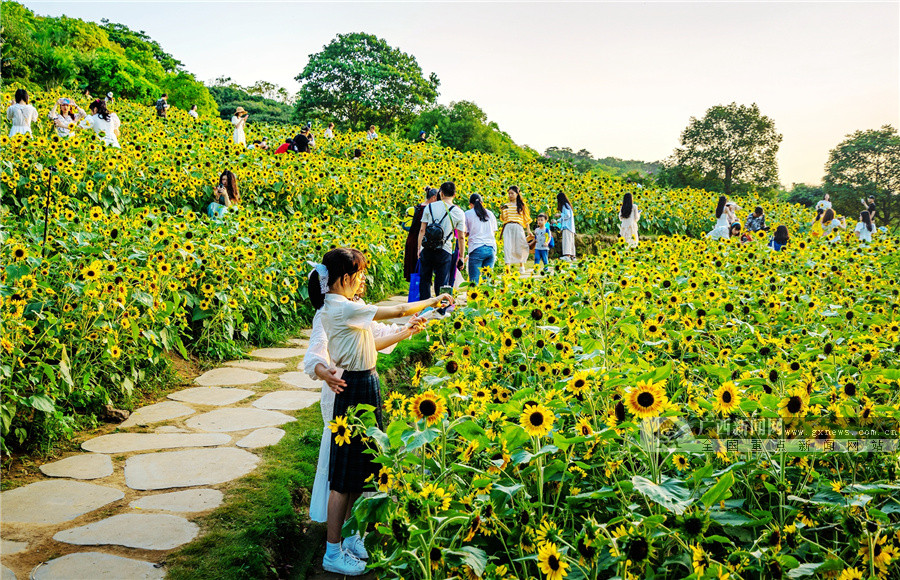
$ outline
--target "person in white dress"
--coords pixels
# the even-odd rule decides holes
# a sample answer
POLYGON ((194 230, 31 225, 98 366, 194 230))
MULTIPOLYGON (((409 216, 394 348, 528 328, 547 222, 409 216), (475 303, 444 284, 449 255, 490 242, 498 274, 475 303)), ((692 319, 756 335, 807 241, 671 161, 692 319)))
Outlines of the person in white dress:
POLYGON ((235 127, 232 138, 234 144, 246 145, 246 138, 244 128, 249 115, 241 106, 237 107, 234 115, 231 120, 232 125, 235 127))
POLYGON ((324 132, 324 137, 328 139, 332 139, 334 136, 333 130, 334 126, 334 122, 330 122, 324 132))
POLYGON ((106 101, 98 99, 91 103, 89 107, 91 115, 85 118, 81 123, 82 127, 92 129, 96 134, 101 136, 106 145, 111 147, 120 148, 119 139, 119 128, 121 123, 117 115, 108 111, 106 101))
POLYGON ((571 203, 563 191, 557 194, 557 206, 558 212, 556 215, 561 233, 561 259, 569 261, 573 261, 576 257, 575 240, 575 226, 573 208, 571 203))
POLYGON ((715 212, 716 223, 715 224, 714 229, 722 227, 729 228, 732 222, 729 221, 729 217, 726 211, 726 196, 720 196, 718 200, 715 212))
POLYGON ((189 115, 195 119, 199 119, 198 109, 197 105, 193 104, 190 109, 188 113, 189 115))
POLYGON ((32 135, 31 124, 38 120, 38 113, 34 106, 29 103, 29 95, 25 89, 17 89, 15 93, 15 103, 11 105, 7 108, 6 117, 11 122, 11 126, 9 134, 10 138, 19 134, 25 134, 32 135))
POLYGON ((854 232, 860 242, 868 243, 872 243, 872 235, 876 228, 868 211, 863 211, 860 215, 859 221, 856 226, 854 232))
POLYGON ((823 238, 834 232, 834 235, 830 243, 839 243, 841 240, 840 234, 837 230, 842 229, 846 230, 846 221, 843 217, 839 219, 835 218, 835 213, 833 209, 827 209, 823 214, 821 222, 823 238))
POLYGON ((56 102, 47 117, 52 121, 57 135, 62 138, 68 138, 71 134, 72 130, 88 115, 69 98, 60 98, 56 102))
POLYGON ((622 204, 619 215, 620 222, 620 235, 630 247, 637 247, 639 242, 638 237, 638 222, 640 218, 640 212, 637 206, 633 202, 632 195, 630 192, 624 194, 622 204))
POLYGON ((822 210, 823 212, 828 209, 832 209, 832 203, 830 200, 830 195, 827 193, 825 193, 822 200, 818 201, 815 206, 815 210, 822 210))

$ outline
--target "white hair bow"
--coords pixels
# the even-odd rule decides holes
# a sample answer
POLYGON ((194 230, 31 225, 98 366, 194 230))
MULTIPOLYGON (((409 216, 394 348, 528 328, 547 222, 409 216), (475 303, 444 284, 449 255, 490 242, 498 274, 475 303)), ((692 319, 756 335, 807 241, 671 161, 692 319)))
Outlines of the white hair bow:
POLYGON ((323 264, 308 262, 314 268, 310 273, 310 277, 313 272, 318 272, 321 292, 324 295, 328 293, 329 283, 329 274, 327 268, 323 264))

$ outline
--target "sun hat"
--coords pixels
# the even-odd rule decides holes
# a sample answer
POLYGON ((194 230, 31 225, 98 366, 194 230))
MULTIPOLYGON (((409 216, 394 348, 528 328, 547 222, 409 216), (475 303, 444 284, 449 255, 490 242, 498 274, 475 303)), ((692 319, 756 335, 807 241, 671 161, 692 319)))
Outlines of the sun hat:
POLYGON ((60 105, 71 105, 72 101, 68 98, 64 97, 62 97, 57 100, 57 104, 60 105))
POLYGON ((235 114, 241 113, 245 114, 247 113, 242 106, 238 106, 235 111, 235 114))

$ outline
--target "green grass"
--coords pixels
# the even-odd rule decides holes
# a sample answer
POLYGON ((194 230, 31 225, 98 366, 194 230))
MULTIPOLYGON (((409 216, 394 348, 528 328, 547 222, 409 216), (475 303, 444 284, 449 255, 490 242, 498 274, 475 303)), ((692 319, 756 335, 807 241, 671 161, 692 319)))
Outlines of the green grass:
POLYGON ((322 429, 321 411, 318 404, 296 413, 297 421, 284 426, 286 434, 278 444, 260 451, 261 461, 259 467, 251 474, 239 480, 227 491, 223 505, 198 521, 203 530, 200 538, 170 555, 167 561, 168 577, 175 580, 214 580, 280 578, 305 578, 313 557, 324 541, 324 525, 310 525, 306 513, 314 480, 322 429))

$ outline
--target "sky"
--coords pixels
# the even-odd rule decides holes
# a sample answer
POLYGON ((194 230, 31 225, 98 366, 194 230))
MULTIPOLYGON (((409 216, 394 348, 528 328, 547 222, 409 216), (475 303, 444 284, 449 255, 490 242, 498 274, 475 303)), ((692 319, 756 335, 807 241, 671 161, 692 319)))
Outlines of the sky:
POLYGON ((793 183, 820 184, 829 152, 851 132, 900 124, 900 2, 489 2, 178 2, 52 2, 26 0, 22 3, 40 15, 73 17, 96 21, 106 18, 146 32, 203 82, 225 75, 245 86, 262 79, 298 91, 295 79, 310 58, 339 33, 362 32, 373 34, 415 57, 426 75, 434 71, 441 81, 439 103, 471 100, 516 141, 542 152, 551 146, 587 149, 595 156, 654 161, 670 157, 691 117, 699 117, 716 104, 757 104, 784 137, 778 155, 780 181, 788 187, 793 183))

